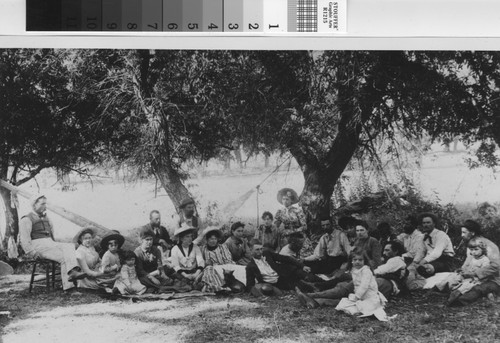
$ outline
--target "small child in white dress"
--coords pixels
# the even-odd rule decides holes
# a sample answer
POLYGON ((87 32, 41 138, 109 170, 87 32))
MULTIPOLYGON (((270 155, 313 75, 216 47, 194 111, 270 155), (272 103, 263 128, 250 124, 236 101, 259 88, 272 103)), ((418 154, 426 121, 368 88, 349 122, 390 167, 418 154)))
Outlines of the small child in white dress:
POLYGON ((487 256, 487 249, 485 243, 479 238, 473 238, 468 243, 468 252, 473 258, 469 260, 470 264, 466 262, 458 273, 459 277, 459 283, 454 286, 446 303, 449 306, 453 304, 461 295, 468 292, 475 286, 480 284, 484 281, 478 277, 478 270, 490 265, 490 260, 487 256))
POLYGON ((124 264, 121 268, 119 279, 115 282, 114 286, 115 292, 117 291, 123 295, 140 295, 146 292, 147 288, 145 285, 141 284, 137 276, 135 267, 136 255, 131 251, 124 251, 124 264))
POLYGON ((342 311, 352 315, 357 315, 368 316, 373 315, 378 319, 382 321, 388 321, 387 316, 384 310, 384 307, 387 301, 385 297, 378 290, 376 279, 368 264, 369 260, 365 252, 356 248, 349 256, 348 268, 351 272, 354 285, 354 294, 349 294, 348 298, 342 298, 335 310, 342 311))

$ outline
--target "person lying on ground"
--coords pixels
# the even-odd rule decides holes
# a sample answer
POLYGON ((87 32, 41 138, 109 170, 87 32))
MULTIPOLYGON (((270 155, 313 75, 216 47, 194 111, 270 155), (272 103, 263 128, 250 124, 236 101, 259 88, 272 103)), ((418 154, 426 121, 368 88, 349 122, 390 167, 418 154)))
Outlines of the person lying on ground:
POLYGON ((202 281, 204 285, 203 291, 212 292, 219 292, 224 290, 225 281, 224 276, 224 270, 229 271, 233 271, 235 278, 244 285, 246 284, 246 273, 245 266, 238 265, 232 260, 232 256, 229 250, 225 244, 220 244, 219 242, 223 235, 222 231, 215 227, 207 227, 203 233, 206 243, 201 249, 202 254, 205 261, 206 266, 203 273, 202 281))
POLYGON ((32 258, 41 258, 51 260, 60 263, 63 289, 68 291, 74 287, 73 282, 79 279, 85 278, 87 275, 81 271, 76 258, 75 244, 71 243, 62 243, 54 241, 53 226, 52 222, 48 217, 46 213, 47 207, 47 200, 44 194, 34 195, 30 200, 32 211, 26 215, 22 217, 19 223, 20 230, 19 235, 20 244, 26 254, 32 258))
MULTIPOLYGON (((378 289, 386 298, 398 294, 402 290, 406 291, 405 279, 407 274, 406 269, 406 265, 401 256, 404 250, 399 242, 395 241, 386 245, 384 249, 384 254, 386 263, 379 266, 376 270, 376 280, 378 289)), ((354 286, 351 274, 347 269, 347 272, 336 277, 334 279, 318 283, 312 283, 311 286, 317 291, 305 294, 306 297, 310 297, 316 299, 328 299, 337 301, 342 298, 353 292, 354 286)), ((320 302, 325 305, 332 304, 336 304, 335 302, 325 301, 320 302)), ((353 248, 359 252, 364 250, 359 248, 353 248)))
POLYGON ((325 233, 320 239, 312 256, 304 257, 303 261, 305 265, 311 268, 311 272, 315 274, 329 274, 339 269, 343 263, 347 262, 347 257, 352 248, 346 235, 342 231, 333 228, 330 218, 325 218, 321 220, 322 229, 325 233))
POLYGON ((384 294, 388 292, 387 290, 391 288, 390 295, 398 295, 402 290, 407 294, 406 280, 408 273, 406 264, 402 256, 405 252, 403 245, 397 241, 391 241, 385 245, 383 253, 385 262, 376 268, 373 272, 377 278, 377 282, 379 286, 379 289, 384 290, 384 294))
POLYGON ((115 281, 115 273, 105 271, 101 269, 102 264, 98 254, 94 247, 95 229, 88 227, 81 230, 77 235, 77 242, 79 246, 76 251, 76 257, 81 270, 87 275, 85 278, 78 280, 78 288, 92 289, 94 290, 111 288, 115 281))
POLYGON ((282 295, 281 290, 288 290, 293 289, 296 285, 306 290, 311 290, 310 286, 307 285, 302 281, 310 275, 304 269, 304 265, 295 259, 290 257, 274 253, 268 250, 263 251, 263 247, 260 241, 253 239, 250 243, 252 251, 252 259, 246 267, 247 292, 259 297, 263 295, 282 295))
MULTIPOLYGON (((479 268, 475 268, 475 271, 470 270, 463 275, 481 280, 479 285, 474 285, 469 291, 465 292, 452 301, 448 300, 448 304, 452 306, 466 305, 474 302, 483 297, 487 296, 493 298, 500 293, 500 254, 498 246, 488 239, 482 236, 481 228, 480 224, 473 220, 466 220, 461 229, 462 233, 462 238, 467 244, 473 240, 480 240, 485 247, 486 254, 489 260, 489 264, 479 268)), ((461 269, 467 269, 473 264, 475 259, 470 248, 467 248, 467 257, 461 269)))
POLYGON ((136 255, 131 251, 124 251, 123 254, 123 261, 124 263, 120 270, 119 277, 115 282, 113 289, 113 292, 117 292, 123 295, 140 295, 146 293, 147 287, 140 282, 137 276, 136 269, 136 255))
POLYGON ((171 256, 173 268, 178 276, 179 276, 196 290, 201 290, 203 286, 201 281, 205 264, 200 248, 195 244, 193 242, 196 229, 184 223, 181 228, 178 228, 175 232, 174 237, 178 239, 178 243, 172 249, 171 256))
POLYGON ((432 276, 436 273, 444 272, 448 272, 452 271, 453 257, 455 254, 452 243, 448 235, 444 232, 436 228, 438 224, 438 219, 433 213, 425 213, 420 215, 422 226, 422 231, 424 234, 423 243, 424 241, 424 257, 420 260, 415 260, 417 267, 417 272, 425 278, 432 276))
POLYGON ((356 227, 356 235, 357 237, 353 244, 354 247, 365 251, 369 259, 369 264, 372 269, 376 268, 381 264, 382 248, 378 240, 374 238, 369 236, 369 228, 368 224, 364 221, 358 220, 356 227))
POLYGON ((259 226, 255 232, 254 238, 261 241, 264 247, 270 248, 272 252, 279 252, 280 249, 281 233, 277 226, 273 224, 273 216, 269 211, 265 211, 262 216, 264 223, 259 226))
POLYGON ((245 236, 244 227, 245 225, 239 221, 232 224, 231 229, 231 236, 226 240, 225 244, 231 253, 233 262, 234 261, 239 265, 245 266, 250 262, 251 258, 251 253, 247 238, 245 236))
POLYGON ((377 281, 369 266, 369 259, 365 251, 358 249, 354 249, 349 256, 348 269, 352 276, 352 282, 353 286, 352 291, 342 298, 331 299, 331 298, 312 297, 303 293, 300 289, 296 288, 296 290, 300 303, 311 308, 319 307, 320 305, 331 306, 335 306, 337 310, 345 312, 352 315, 360 314, 365 316, 374 315, 381 320, 386 320, 386 316, 383 310, 384 306, 387 301, 384 295, 378 291, 377 281))
POLYGON ((160 250, 153 246, 154 232, 148 228, 142 228, 140 233, 141 245, 135 249, 136 261, 136 271, 140 282, 148 288, 148 292, 157 293, 175 291, 186 291, 191 290, 190 286, 184 284, 174 283, 174 279, 181 279, 176 275, 176 271, 172 268, 162 264, 162 258, 160 250))

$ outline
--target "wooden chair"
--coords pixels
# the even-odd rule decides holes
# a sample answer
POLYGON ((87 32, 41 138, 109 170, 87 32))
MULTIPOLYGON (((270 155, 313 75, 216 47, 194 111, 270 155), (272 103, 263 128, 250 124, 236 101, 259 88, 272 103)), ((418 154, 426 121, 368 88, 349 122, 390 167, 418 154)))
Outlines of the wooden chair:
POLYGON ((29 288, 29 292, 31 293, 34 285, 35 286, 39 284, 45 281, 46 291, 50 292, 51 289, 55 289, 56 280, 56 276, 60 275, 58 263, 54 261, 46 259, 37 259, 28 261, 28 263, 33 263, 33 268, 30 281, 29 288), (45 270, 45 279, 34 280, 37 275, 43 275, 43 273, 36 273, 37 266, 41 266, 39 265, 43 265, 45 270))

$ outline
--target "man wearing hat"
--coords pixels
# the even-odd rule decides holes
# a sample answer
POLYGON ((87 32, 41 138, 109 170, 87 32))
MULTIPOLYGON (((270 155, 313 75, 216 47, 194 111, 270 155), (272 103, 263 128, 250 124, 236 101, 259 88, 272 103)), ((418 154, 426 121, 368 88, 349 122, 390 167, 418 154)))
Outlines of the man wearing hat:
POLYGON ((179 214, 178 227, 181 228, 183 223, 186 223, 188 226, 197 229, 195 234, 199 237, 194 240, 195 245, 201 243, 202 237, 202 231, 204 227, 202 222, 200 218, 196 214, 196 210, 195 201, 191 198, 185 198, 181 203, 179 207, 180 212, 179 214))
POLYGON ((46 214, 47 201, 45 195, 35 195, 31 200, 32 212, 22 217, 19 224, 20 228, 20 242, 22 247, 26 254, 34 258, 42 258, 58 262, 61 266, 61 274, 63 289, 66 290, 74 288, 73 281, 84 278, 88 275, 82 273, 77 261, 74 244, 55 242, 53 234, 53 225, 46 214))

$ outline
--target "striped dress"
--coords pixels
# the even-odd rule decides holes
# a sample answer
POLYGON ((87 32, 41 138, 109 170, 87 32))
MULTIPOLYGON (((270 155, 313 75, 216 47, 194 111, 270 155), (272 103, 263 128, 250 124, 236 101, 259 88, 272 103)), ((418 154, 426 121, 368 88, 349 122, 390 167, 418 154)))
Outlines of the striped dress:
POLYGON ((224 281, 223 270, 233 270, 236 279, 246 284, 246 275, 245 266, 237 265, 232 259, 231 253, 225 244, 220 244, 214 249, 209 249, 206 245, 202 247, 202 254, 206 262, 206 267, 201 281, 205 284, 203 291, 210 292, 217 292, 223 290, 224 281))

